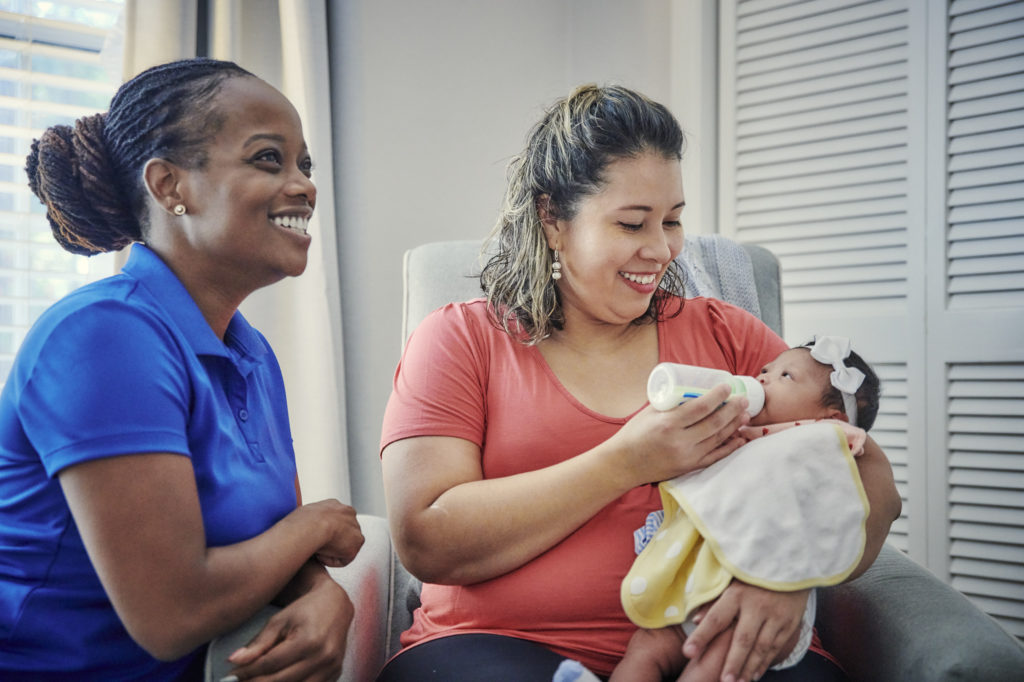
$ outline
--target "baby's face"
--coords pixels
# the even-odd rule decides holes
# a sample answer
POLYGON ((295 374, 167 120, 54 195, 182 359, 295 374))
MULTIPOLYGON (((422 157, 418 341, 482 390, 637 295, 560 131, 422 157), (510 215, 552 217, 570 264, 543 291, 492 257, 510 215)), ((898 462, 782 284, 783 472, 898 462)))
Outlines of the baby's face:
POLYGON ((763 367, 758 378, 765 390, 765 405, 761 412, 751 420, 751 424, 760 425, 801 420, 810 420, 834 416, 834 411, 820 405, 821 399, 830 382, 829 376, 833 368, 818 362, 812 358, 808 349, 798 348, 784 351, 774 360, 763 367))

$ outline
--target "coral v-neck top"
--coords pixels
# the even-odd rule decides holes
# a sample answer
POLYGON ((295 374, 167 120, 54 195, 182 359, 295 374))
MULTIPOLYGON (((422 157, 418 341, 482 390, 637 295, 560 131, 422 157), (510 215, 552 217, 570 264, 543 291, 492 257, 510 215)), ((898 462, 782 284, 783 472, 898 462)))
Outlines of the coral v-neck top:
MULTIPOLYGON (((580 403, 558 380, 536 348, 521 344, 489 321, 483 299, 448 305, 429 315, 411 335, 396 373, 383 424, 381 449, 398 440, 420 436, 447 436, 465 439, 480 446, 484 478, 492 479, 544 468, 580 454, 608 439, 629 419, 600 415, 580 403)), ((608 505, 559 544, 514 571, 482 583, 460 586, 425 584, 412 627, 401 638, 406 647, 447 635, 478 632, 508 635, 538 642, 565 656, 579 660, 597 674, 608 675, 623 654, 635 627, 622 611, 618 588, 634 559, 633 530, 644 525, 647 514, 662 507, 657 486, 647 485, 632 490, 608 505)), ((659 360, 719 368, 738 374, 754 374, 786 348, 785 343, 753 315, 719 300, 688 298, 681 314, 658 324, 659 360)))

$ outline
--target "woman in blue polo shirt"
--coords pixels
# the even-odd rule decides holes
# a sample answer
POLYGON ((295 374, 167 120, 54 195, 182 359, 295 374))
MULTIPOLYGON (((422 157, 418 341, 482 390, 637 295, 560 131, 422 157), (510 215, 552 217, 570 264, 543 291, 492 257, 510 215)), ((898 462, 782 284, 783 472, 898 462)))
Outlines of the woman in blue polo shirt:
POLYGON ((240 677, 285 670, 294 679, 336 678, 353 607, 323 567, 350 562, 363 541, 353 509, 333 500, 301 505, 281 374, 268 342, 236 310, 252 291, 304 271, 311 238, 305 231, 317 197, 297 111, 277 90, 232 63, 198 58, 154 67, 121 86, 107 112, 51 128, 33 143, 27 165, 30 187, 45 205, 55 239, 70 252, 90 254, 133 246, 122 273, 75 291, 45 312, 26 337, 0 398, 0 679, 198 679, 205 642, 237 626, 272 601, 284 606, 252 644, 232 656, 240 677))

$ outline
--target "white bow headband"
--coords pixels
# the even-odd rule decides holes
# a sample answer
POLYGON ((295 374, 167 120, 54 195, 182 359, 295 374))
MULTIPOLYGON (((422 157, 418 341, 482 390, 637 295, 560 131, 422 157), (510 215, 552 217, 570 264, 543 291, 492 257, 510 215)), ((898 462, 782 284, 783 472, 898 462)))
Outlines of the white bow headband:
POLYGON ((840 391, 843 401, 846 414, 851 425, 856 426, 858 413, 855 394, 862 384, 865 377, 864 373, 854 367, 847 367, 843 361, 850 355, 850 341, 847 337, 829 336, 823 336, 816 339, 810 347, 810 353, 813 358, 820 363, 833 366, 834 370, 830 375, 831 385, 840 391))

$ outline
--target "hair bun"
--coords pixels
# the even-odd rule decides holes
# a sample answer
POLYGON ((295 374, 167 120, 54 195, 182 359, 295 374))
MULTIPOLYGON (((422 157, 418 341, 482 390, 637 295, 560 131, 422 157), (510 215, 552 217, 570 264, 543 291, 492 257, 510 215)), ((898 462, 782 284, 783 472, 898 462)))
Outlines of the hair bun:
POLYGON ((78 119, 74 127, 59 125, 48 128, 38 140, 33 141, 26 165, 30 188, 47 208, 47 218, 56 241, 65 249, 73 253, 89 255, 118 250, 139 238, 139 229, 126 201, 122 198, 115 175, 109 163, 103 138, 105 114, 96 114, 78 119))

